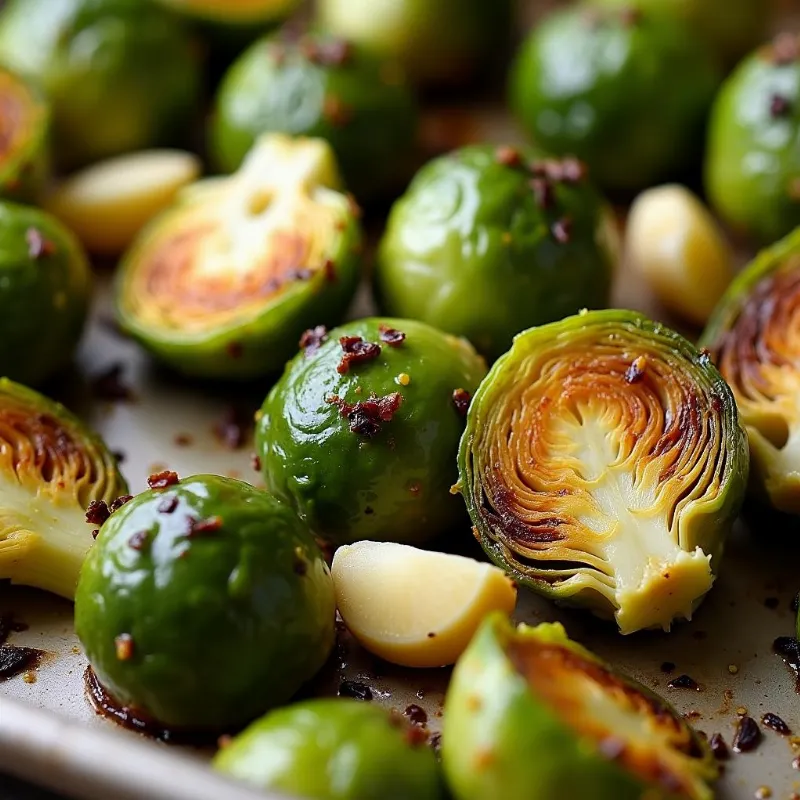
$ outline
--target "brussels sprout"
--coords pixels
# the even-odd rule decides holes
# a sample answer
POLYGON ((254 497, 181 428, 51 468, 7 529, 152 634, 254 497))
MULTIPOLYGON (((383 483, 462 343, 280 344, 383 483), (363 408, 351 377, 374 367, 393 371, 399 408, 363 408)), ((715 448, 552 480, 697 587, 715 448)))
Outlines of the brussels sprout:
POLYGON ((0 197, 22 201, 35 201, 41 193, 49 171, 48 133, 50 121, 49 107, 40 91, 29 82, 10 70, 0 67, 0 197))
POLYGON ((0 353, 0 374, 27 384, 39 384, 68 365, 82 332, 91 295, 91 273, 84 253, 74 235, 53 217, 35 208, 0 201, 0 340, 4 344, 0 353))
POLYGON ((261 138, 238 173, 232 177, 201 182, 187 189, 173 208, 163 213, 145 229, 124 258, 117 281, 116 304, 120 324, 156 356, 183 373, 212 378, 244 378, 278 371, 295 351, 300 335, 308 325, 338 322, 354 294, 359 279, 361 235, 357 209, 349 198, 335 189, 339 182, 333 153, 325 142, 273 135, 261 138))
POLYGON ((673 331, 630 311, 589 312, 519 334, 511 350, 494 365, 472 402, 458 456, 460 487, 481 543, 488 556, 521 583, 548 597, 587 607, 599 616, 614 616, 622 634, 653 626, 669 630, 673 619, 690 615, 712 585, 725 540, 740 507, 748 472, 747 445, 730 389, 706 356, 673 331))
POLYGON ((0 377, 0 550, 0 578, 19 584, 36 587, 72 599, 81 566, 93 542, 91 530, 85 519, 86 508, 92 503, 108 505, 127 491, 126 483, 118 471, 115 460, 102 441, 61 405, 28 388, 0 377))
POLYGON ((571 153, 586 161, 596 182, 610 191, 632 192, 676 175, 699 161, 705 117, 721 75, 714 59, 693 30, 666 16, 644 12, 616 11, 581 6, 551 13, 530 35, 521 50, 511 74, 511 103, 517 116, 538 144, 557 154, 571 153))
POLYGON ((515 333, 530 326, 553 321, 586 307, 604 307, 608 304, 613 274, 619 251, 618 236, 609 210, 600 195, 584 180, 584 166, 574 159, 537 159, 532 151, 506 147, 470 146, 430 162, 418 173, 405 195, 393 206, 379 252, 375 287, 385 313, 427 321, 452 333, 465 336, 484 354, 494 359, 507 350, 515 333))
POLYGON ((226 28, 238 29, 259 28, 285 18, 300 4, 300 0, 157 0, 162 4, 190 18, 226 28))
POLYGON ((359 199, 366 199, 391 189, 405 179, 414 158, 416 109, 413 97, 396 65, 373 58, 347 42, 324 35, 309 34, 297 41, 278 34, 258 40, 230 67, 219 89, 210 131, 211 153, 219 168, 226 172, 235 171, 259 134, 270 132, 321 137, 329 141, 337 157, 347 184, 359 199))
POLYGON ((444 532, 463 517, 462 505, 448 492, 456 476, 454 461, 469 399, 485 373, 485 364, 465 340, 457 339, 424 324, 406 320, 375 318, 349 323, 328 333, 320 327, 307 331, 300 344, 304 351, 297 355, 264 401, 256 427, 256 444, 268 490, 291 503, 317 534, 336 545, 366 539, 416 544, 444 532))
POLYGON ((726 64, 733 63, 758 43, 765 31, 768 14, 765 10, 763 0, 593 0, 594 4, 621 9, 640 9, 646 12, 672 15, 701 34, 705 42, 717 53, 726 64))
POLYGON ((76 597, 75 628, 99 682, 117 703, 172 729, 217 730, 244 724, 270 708, 286 702, 324 663, 334 643, 334 593, 330 573, 312 536, 289 508, 244 482, 205 474, 178 481, 174 472, 150 476, 150 488, 114 512, 103 525, 81 573, 76 597))
POLYGON ((715 102, 711 118, 705 167, 705 184, 710 201, 719 215, 729 224, 766 242, 771 242, 788 233, 800 223, 800 34, 783 34, 771 44, 760 49, 742 63, 724 84, 715 102))
POLYGON ((569 640, 561 624, 521 625, 515 630, 504 615, 488 617, 456 667, 445 700, 441 761, 455 800, 550 800, 557 797, 602 800, 713 800, 710 784, 720 773, 708 746, 668 703, 645 687, 619 673, 584 648, 569 640))
POLYGON ((0 60, 12 68, 38 79, 53 105, 55 155, 63 165, 73 166, 116 154, 171 141, 177 134, 186 132, 200 93, 199 70, 192 43, 169 13, 136 0, 9 0, 0 14, 0 60))
POLYGON ((512 14, 512 3, 508 0, 435 0, 319 0, 316 8, 321 26, 336 35, 351 39, 374 53, 398 59, 415 82, 430 84, 447 84, 462 83, 488 64, 496 54, 507 50, 512 14))
POLYGON ((433 752, 402 717, 389 715, 384 709, 355 700, 317 699, 274 711, 254 723, 217 754, 213 764, 216 769, 264 790, 277 790, 315 800, 434 800, 443 796, 437 765, 433 752))
POLYGON ((721 301, 701 339, 701 345, 708 348, 721 373, 732 389, 750 444, 752 487, 776 508, 784 512, 800 513, 800 410, 797 406, 800 371, 796 354, 800 345, 797 339, 797 311, 800 306, 800 228, 761 254, 734 281, 721 301))

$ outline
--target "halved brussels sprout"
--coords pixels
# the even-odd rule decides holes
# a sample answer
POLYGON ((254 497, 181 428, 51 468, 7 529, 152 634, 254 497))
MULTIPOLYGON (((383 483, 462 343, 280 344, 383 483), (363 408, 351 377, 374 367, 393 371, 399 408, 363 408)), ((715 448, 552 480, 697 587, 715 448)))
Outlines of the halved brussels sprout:
POLYGON ((285 18, 300 4, 300 0, 157 0, 161 3, 188 17, 202 21, 233 28, 263 26, 285 18))
POLYGON ((800 33, 784 33, 743 61, 725 83, 717 97, 711 113, 705 168, 705 184, 710 201, 719 215, 729 224, 767 243, 787 234, 800 223, 800 33))
POLYGON ((266 791, 273 790, 315 800, 436 800, 444 795, 434 754, 418 731, 399 715, 390 715, 385 709, 355 700, 317 698, 274 711, 254 723, 217 754, 213 763, 216 769, 266 791))
POLYGON ((753 487, 776 508, 784 512, 800 513, 800 409, 797 402, 800 391, 800 369, 797 358, 800 345, 800 227, 786 238, 760 254, 734 281, 721 301, 701 339, 735 396, 742 422, 748 434, 752 466, 751 475, 753 487))
POLYGON ((718 778, 719 768, 707 745, 667 702, 642 685, 621 674, 581 646, 569 640, 561 624, 543 624, 533 628, 521 624, 516 630, 503 614, 488 618, 456 666, 445 700, 441 760, 455 800, 550 800, 561 797, 591 800, 713 800, 710 783, 718 778))
POLYGON ((35 201, 41 193, 49 171, 48 135, 50 120, 50 111, 42 93, 29 82, 10 70, 0 67, 0 197, 23 201, 35 201))
POLYGON ((61 405, 28 388, 0 377, 0 578, 19 584, 36 587, 72 599, 74 595, 80 569, 93 542, 92 531, 86 520, 86 510, 92 502, 106 507, 128 490, 117 468, 116 461, 102 441, 61 405))
POLYGON ((413 165, 417 112, 415 101, 398 66, 372 57, 348 42, 323 34, 308 34, 299 39, 292 39, 286 34, 277 34, 257 40, 231 67, 220 85, 210 131, 210 149, 217 166, 227 173, 237 169, 258 136, 264 133, 280 133, 321 137, 331 143, 348 187, 360 201, 391 190, 405 180, 413 165))
POLYGON ((157 722, 171 730, 220 730, 245 724, 270 708, 283 704, 322 667, 333 646, 335 602, 331 574, 311 534, 288 507, 244 482, 212 475, 199 475, 179 481, 175 473, 166 472, 150 477, 150 489, 127 502, 105 521, 81 573, 75 601, 75 628, 98 681, 111 698, 140 720, 157 722))
POLYGON ((51 215, 32 207, 0 201, 0 361, 0 374, 27 384, 39 384, 67 366, 70 362, 83 329, 91 296, 92 281, 90 269, 83 250, 74 235, 51 215))
POLYGON ((350 198, 336 190, 339 181, 335 160, 329 146, 321 140, 298 139, 273 134, 260 139, 239 172, 229 178, 205 180, 185 189, 175 206, 157 218, 143 232, 123 259, 117 283, 116 306, 120 324, 156 356, 183 373, 213 378, 241 378, 277 372, 294 352, 303 330, 311 325, 337 323, 353 296, 359 280, 361 237, 358 213, 350 198))
POLYGON ((268 490, 290 503, 318 536, 337 545, 364 539, 416 544, 444 533, 464 518, 460 502, 449 491, 456 474, 454 461, 469 401, 485 373, 485 364, 468 343, 422 323, 406 320, 375 318, 348 323, 329 332, 320 326, 305 333, 301 342, 301 349, 264 401, 256 426, 256 444, 268 490))
POLYGON ((622 634, 656 626, 668 630, 675 618, 689 617, 712 584, 725 539, 740 508, 748 471, 747 445, 731 391, 709 360, 678 334, 631 311, 590 312, 519 334, 510 351, 495 364, 473 400, 459 453, 460 486, 479 539, 488 556, 522 584, 548 597, 587 607, 599 616, 614 616, 622 634))
POLYGON ((480 69, 485 68, 498 53, 507 51, 512 14, 512 3, 508 0, 435 0, 350 0, 321 0, 317 4, 317 14, 321 26, 334 34, 348 38, 377 54, 399 60, 409 75, 417 82, 425 84, 453 84, 467 81, 480 69))
POLYGON ((468 339, 484 354, 495 359, 508 349, 515 334, 531 326, 556 320, 587 307, 605 307, 609 300, 612 278, 619 256, 618 236, 609 207, 586 178, 585 166, 574 158, 546 159, 534 150, 480 145, 467 147, 432 161, 418 173, 405 195, 394 204, 379 252, 375 283, 380 304, 387 314, 422 320, 468 339))
POLYGON ((581 5, 551 13, 534 29, 522 47, 511 75, 511 106, 537 144, 556 154, 574 154, 589 165, 593 179, 604 189, 627 193, 679 175, 700 160, 706 114, 722 75, 715 60, 694 29, 664 15, 628 9, 616 10, 581 5))
POLYGON ((54 128, 53 144, 55 156, 62 165, 75 166, 119 153, 172 142, 173 137, 187 134, 200 94, 199 62, 192 41, 170 13, 138 0, 9 0, 0 13, 0 62, 38 80, 52 104, 54 128))

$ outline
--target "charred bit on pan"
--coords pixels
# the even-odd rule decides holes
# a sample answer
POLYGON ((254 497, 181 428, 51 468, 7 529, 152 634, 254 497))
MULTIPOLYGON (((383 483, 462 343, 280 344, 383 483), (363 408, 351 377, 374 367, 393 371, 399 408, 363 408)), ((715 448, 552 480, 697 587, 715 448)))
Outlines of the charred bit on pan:
POLYGON ((668 674, 674 671, 677 665, 674 662, 666 661, 661 663, 660 669, 662 672, 668 674))
POLYGON ((238 450, 245 444, 248 438, 252 424, 252 414, 244 411, 241 407, 229 406, 224 411, 221 417, 213 426, 213 433, 217 440, 226 448, 230 450, 238 450))
POLYGON ((728 760, 730 757, 730 752, 728 746, 723 737, 720 733, 714 733, 711 737, 709 744, 712 753, 717 760, 728 760))
POLYGON ((379 335, 381 341, 386 344, 392 347, 400 347, 406 338, 406 334, 385 324, 381 324, 379 327, 380 334, 379 335))
POLYGON ((427 725, 428 719, 427 714, 423 708, 416 704, 409 704, 404 711, 404 715, 409 721, 413 725, 419 726, 423 727, 427 725))
POLYGON ((134 394, 130 387, 123 380, 124 366, 120 363, 114 363, 91 380, 91 392, 97 399, 108 401, 130 401, 134 400, 134 394))
POLYGON ((17 675, 22 672, 35 668, 38 664, 44 654, 43 651, 37 649, 4 644, 0 646, 0 680, 7 680, 17 675))
POLYGON ((147 480, 148 488, 155 489, 163 489, 178 484, 179 478, 176 472, 168 470, 166 470, 150 475, 147 480))
POLYGON ((342 336, 339 341, 343 352, 342 358, 337 368, 338 374, 346 374, 350 369, 351 364, 359 364, 371 361, 377 358, 381 352, 381 347, 376 343, 368 342, 359 336, 342 336))
POLYGON ((737 753, 746 753, 755 750, 759 743, 762 737, 760 729, 755 721, 752 717, 745 715, 739 721, 733 742, 733 750, 737 753))
POLYGON ((328 340, 328 331, 325 325, 318 325, 313 328, 308 329, 303 332, 299 341, 299 346, 303 353, 307 357, 318 351, 322 344, 328 340))
POLYGON ((463 416, 467 414, 471 400, 471 396, 469 392, 462 388, 454 389, 452 396, 452 401, 458 413, 463 416))
POLYGON ((784 662, 793 672, 797 680, 796 688, 800 693, 800 641, 792 637, 779 637, 773 641, 773 651, 782 658, 784 662))
POLYGON ((29 258, 36 260, 53 255, 56 251, 54 243, 44 237, 42 233, 35 227, 31 227, 27 229, 25 236, 28 247, 29 258))
POLYGON ((673 689, 688 689, 698 691, 702 691, 701 687, 692 677, 687 674, 683 674, 668 682, 667 687, 673 689))
POLYGON ((790 728, 784 720, 774 713, 769 712, 762 715, 762 725, 772 730, 782 736, 790 736, 792 732, 790 728))
POLYGON ((338 691, 338 696, 352 698, 358 700, 367 702, 373 700, 373 694, 369 686, 360 682, 348 680, 341 681, 338 691))

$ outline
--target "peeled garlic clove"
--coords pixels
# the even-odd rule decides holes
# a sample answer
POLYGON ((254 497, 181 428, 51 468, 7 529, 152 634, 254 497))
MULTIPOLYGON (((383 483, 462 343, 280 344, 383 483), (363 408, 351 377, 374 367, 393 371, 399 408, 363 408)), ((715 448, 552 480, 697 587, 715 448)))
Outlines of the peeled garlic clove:
POLYGON ((454 663, 466 647, 485 616, 495 610, 512 614, 516 601, 516 588, 512 581, 497 567, 464 557, 422 550, 410 546, 393 543, 363 541, 338 548, 333 561, 332 570, 338 609, 347 627, 364 648, 387 661, 409 667, 437 667, 454 663))

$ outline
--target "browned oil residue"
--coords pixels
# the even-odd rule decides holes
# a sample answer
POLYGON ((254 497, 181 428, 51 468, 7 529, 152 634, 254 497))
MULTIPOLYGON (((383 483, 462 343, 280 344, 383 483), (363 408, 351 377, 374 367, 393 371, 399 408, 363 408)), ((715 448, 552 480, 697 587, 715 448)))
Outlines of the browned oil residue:
POLYGON ((134 708, 120 705, 102 686, 91 666, 88 666, 84 673, 85 690, 89 701, 97 714, 106 718, 120 726, 165 743, 198 746, 212 745, 219 736, 207 731, 175 730, 167 728, 134 708))

